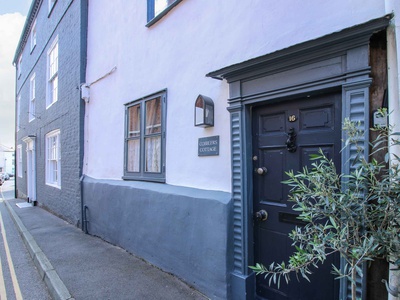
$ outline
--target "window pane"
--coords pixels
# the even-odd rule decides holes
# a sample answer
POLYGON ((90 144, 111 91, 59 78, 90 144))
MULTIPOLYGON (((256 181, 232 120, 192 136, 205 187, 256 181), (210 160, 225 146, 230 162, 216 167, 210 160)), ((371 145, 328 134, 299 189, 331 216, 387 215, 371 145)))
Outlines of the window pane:
POLYGON ((165 9, 168 5, 168 0, 154 0, 155 4, 154 2, 155 17, 156 16, 165 9))
POLYGON ((58 99, 58 76, 55 76, 50 83, 51 93, 51 95, 50 104, 57 101, 58 99))
POLYGON ((135 105, 128 108, 128 121, 129 125, 128 137, 135 137, 140 136, 140 105, 135 105))
POLYGON ((160 133, 161 131, 161 98, 159 97, 152 100, 146 102, 146 134, 160 133))
POLYGON ((161 136, 156 136, 154 137, 150 137, 145 139, 145 172, 161 173, 161 136))
POLYGON ((60 175, 61 162, 60 139, 60 132, 55 132, 57 133, 52 133, 46 137, 46 183, 53 185, 61 186, 60 175))
POLYGON ((128 145, 127 149, 128 153, 127 156, 127 171, 130 172, 138 172, 140 171, 140 167, 139 162, 140 164, 140 141, 139 139, 135 139, 133 140, 128 140, 128 145))
POLYGON ((49 55, 49 78, 51 79, 58 71, 58 43, 56 43, 51 51, 49 55))

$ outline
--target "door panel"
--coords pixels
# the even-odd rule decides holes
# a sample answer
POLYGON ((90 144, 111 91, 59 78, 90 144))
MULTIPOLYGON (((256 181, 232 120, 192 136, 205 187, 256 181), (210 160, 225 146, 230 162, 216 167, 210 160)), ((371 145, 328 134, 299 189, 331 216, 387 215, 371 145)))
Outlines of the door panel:
MULTIPOLYGON (((291 245, 292 241, 288 237, 288 233, 292 231, 296 225, 301 226, 302 222, 296 219, 297 215, 292 209, 293 203, 287 201, 287 196, 291 188, 281 182, 287 179, 286 171, 292 170, 296 172, 307 166, 311 166, 310 155, 316 153, 321 149, 330 158, 334 159, 338 169, 340 168, 341 127, 341 93, 316 96, 311 98, 299 99, 253 108, 253 186, 254 212, 264 210, 268 212, 268 217, 266 221, 254 221, 255 261, 262 263, 267 266, 274 262, 287 261, 294 249, 291 245)), ((268 281, 257 275, 257 295, 265 299, 328 300, 338 299, 338 292, 339 282, 330 274, 332 262, 337 262, 338 258, 331 258, 310 277, 311 284, 302 278, 297 281, 296 276, 292 276, 289 285, 283 280, 279 289, 274 285, 269 286, 268 281)))

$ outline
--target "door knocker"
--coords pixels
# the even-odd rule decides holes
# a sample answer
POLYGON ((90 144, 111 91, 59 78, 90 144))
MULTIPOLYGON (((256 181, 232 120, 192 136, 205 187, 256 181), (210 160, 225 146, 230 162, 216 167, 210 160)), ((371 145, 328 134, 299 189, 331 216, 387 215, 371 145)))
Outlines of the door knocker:
POLYGON ((288 138, 286 142, 287 150, 292 153, 295 152, 296 152, 297 148, 296 142, 296 138, 297 134, 295 132, 294 128, 290 128, 288 133, 287 134, 288 138))

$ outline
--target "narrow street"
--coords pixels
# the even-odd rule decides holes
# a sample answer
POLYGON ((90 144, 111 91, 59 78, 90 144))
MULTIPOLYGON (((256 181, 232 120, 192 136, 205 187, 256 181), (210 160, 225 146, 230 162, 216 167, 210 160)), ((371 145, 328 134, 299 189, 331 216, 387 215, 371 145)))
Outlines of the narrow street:
POLYGON ((46 287, 39 274, 11 218, 8 210, 4 202, 14 198, 14 178, 9 179, 0 188, 0 227, 1 231, 0 246, 0 300, 13 299, 38 299, 42 300, 51 299, 46 287))

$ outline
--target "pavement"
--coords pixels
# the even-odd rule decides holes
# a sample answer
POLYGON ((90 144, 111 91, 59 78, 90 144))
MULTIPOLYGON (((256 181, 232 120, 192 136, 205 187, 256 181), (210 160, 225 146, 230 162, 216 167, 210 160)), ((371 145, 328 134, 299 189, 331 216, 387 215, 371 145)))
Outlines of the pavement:
POLYGON ((5 201, 7 207, 37 268, 53 299, 69 300, 76 299, 144 299, 177 300, 194 299, 204 300, 206 297, 174 276, 163 271, 120 248, 106 242, 97 237, 86 234, 78 228, 39 207, 29 205, 26 201, 19 199, 10 199, 5 201))

